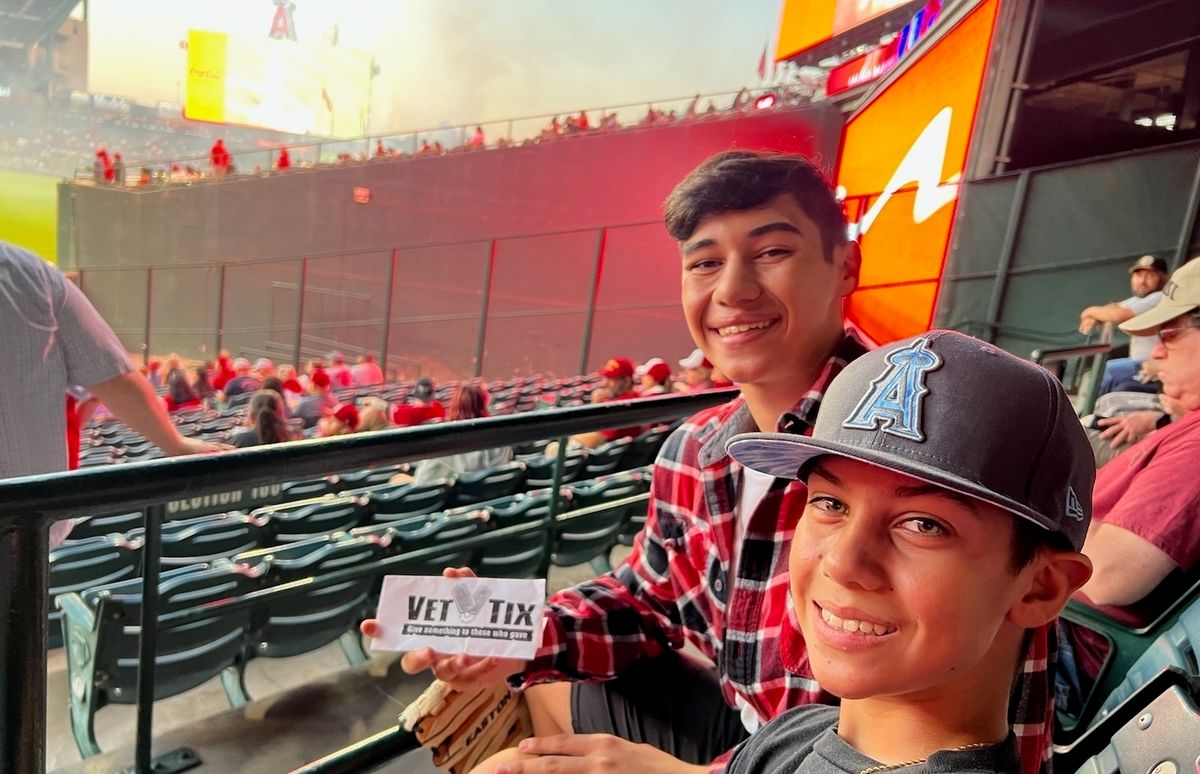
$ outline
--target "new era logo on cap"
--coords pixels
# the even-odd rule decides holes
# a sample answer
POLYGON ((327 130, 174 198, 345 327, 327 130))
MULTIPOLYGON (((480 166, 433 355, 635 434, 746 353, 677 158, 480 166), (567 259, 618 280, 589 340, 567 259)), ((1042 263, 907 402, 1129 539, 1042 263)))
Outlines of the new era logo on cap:
POLYGON ((1066 515, 1070 518, 1076 521, 1080 521, 1084 519, 1085 515, 1085 511, 1073 487, 1068 486, 1066 508, 1066 515))
POLYGON ((841 425, 847 429, 876 430, 919 442, 925 439, 921 418, 921 400, 930 391, 925 383, 925 374, 941 365, 942 359, 929 349, 929 341, 924 338, 917 338, 909 345, 892 351, 886 357, 887 369, 878 377, 871 381, 871 386, 854 411, 841 425))

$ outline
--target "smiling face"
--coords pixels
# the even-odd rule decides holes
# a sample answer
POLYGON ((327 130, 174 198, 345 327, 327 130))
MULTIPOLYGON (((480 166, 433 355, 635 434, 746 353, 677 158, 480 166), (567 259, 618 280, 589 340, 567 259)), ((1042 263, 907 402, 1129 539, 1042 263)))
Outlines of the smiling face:
POLYGON ((853 243, 837 246, 827 258, 818 226, 806 215, 793 196, 784 193, 758 208, 715 213, 701 220, 694 232, 682 244, 682 304, 692 338, 713 364, 730 379, 743 385, 768 386, 777 383, 796 383, 809 377, 813 366, 825 359, 842 331, 842 299, 852 291, 857 283, 858 253, 853 243))
POLYGON ((953 689, 970 691, 977 681, 1012 674, 1024 628, 1010 618, 1010 612, 1029 591, 1038 561, 1015 573, 1010 566, 1014 516, 993 506, 905 476, 856 461, 826 455, 817 462, 808 478, 808 504, 798 523, 791 549, 789 569, 792 599, 815 677, 825 689, 845 699, 885 696, 931 697, 953 689))

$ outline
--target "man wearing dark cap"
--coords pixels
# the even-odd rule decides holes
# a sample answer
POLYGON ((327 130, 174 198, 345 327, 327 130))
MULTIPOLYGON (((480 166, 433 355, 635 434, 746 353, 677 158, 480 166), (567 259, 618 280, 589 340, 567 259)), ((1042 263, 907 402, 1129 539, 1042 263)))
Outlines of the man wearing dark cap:
MULTIPOLYGON (((1103 323, 1121 323, 1154 307, 1162 297, 1161 290, 1166 283, 1168 271, 1165 259, 1151 255, 1143 255, 1129 268, 1132 296, 1122 301, 1099 306, 1090 306, 1081 312, 1079 331, 1086 335, 1103 323)), ((1130 334, 1129 357, 1113 359, 1107 363, 1099 394, 1120 391, 1157 392, 1157 388, 1148 386, 1134 378, 1138 373, 1154 345, 1155 336, 1130 334)))
POLYGON ((397 427, 407 427, 419 425, 430 421, 443 419, 445 415, 445 409, 442 403, 434 398, 435 386, 433 380, 428 377, 421 377, 415 384, 411 393, 408 403, 397 405, 393 411, 392 420, 397 427))

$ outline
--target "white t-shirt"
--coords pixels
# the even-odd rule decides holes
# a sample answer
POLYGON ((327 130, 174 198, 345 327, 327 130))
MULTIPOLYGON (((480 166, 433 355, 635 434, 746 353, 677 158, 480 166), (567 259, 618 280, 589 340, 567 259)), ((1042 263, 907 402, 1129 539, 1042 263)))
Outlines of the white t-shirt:
MULTIPOLYGON (((1140 363, 1148 360, 1157 339, 1156 335, 1137 335, 1129 334, 1130 341, 1129 358, 1140 363)), ((1155 291, 1143 297, 1134 296, 1120 302, 1120 306, 1130 310, 1136 315, 1141 314, 1155 307, 1163 297, 1162 291, 1155 291)))
MULTIPOLYGON (((736 575, 740 556, 740 545, 750 519, 755 510, 767 494, 774 479, 772 476, 743 467, 740 484, 739 501, 736 512, 737 516, 731 554, 730 572, 736 575)), ((748 733, 755 733, 762 724, 762 720, 755 709, 738 694, 735 700, 735 704, 740 713, 741 720, 748 733)), ((728 584, 731 589, 735 581, 730 577, 728 584)))

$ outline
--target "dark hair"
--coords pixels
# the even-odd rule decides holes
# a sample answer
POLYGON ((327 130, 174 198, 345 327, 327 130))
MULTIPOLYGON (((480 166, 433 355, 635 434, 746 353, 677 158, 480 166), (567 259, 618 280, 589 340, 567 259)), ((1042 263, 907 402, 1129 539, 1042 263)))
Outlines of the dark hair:
POLYGON ((167 395, 174 404, 178 406, 197 399, 199 395, 188 382, 185 374, 181 369, 175 368, 170 371, 167 378, 167 395))
POLYGON ((450 401, 446 414, 447 421, 488 417, 488 408, 489 396, 485 388, 478 384, 462 384, 457 387, 450 401))
POLYGON ((260 390, 252 396, 249 406, 249 416, 254 429, 257 444, 270 444, 292 440, 292 434, 283 413, 283 399, 279 393, 271 390, 260 390))
POLYGON ((211 398, 215 392, 210 381, 209 372, 213 365, 210 361, 204 365, 194 367, 195 381, 193 386, 198 395, 203 399, 211 398))
POLYGON ((1014 574, 1018 573, 1032 562, 1040 550, 1069 551, 1074 550, 1066 536, 1059 532, 1052 532, 1024 518, 1013 515, 1014 526, 1011 544, 1010 569, 1014 574))
POLYGON ((264 379, 260 387, 260 390, 265 391, 272 391, 278 393, 281 398, 285 398, 284 393, 284 386, 282 380, 276 376, 271 376, 264 379))
POLYGON ((690 239, 702 220, 716 213, 755 209, 784 194, 791 194, 801 209, 818 226, 826 258, 831 260, 833 249, 848 242, 845 207, 836 197, 829 181, 809 160, 797 155, 773 152, 727 151, 712 156, 689 174, 672 192, 666 201, 664 217, 666 230, 678 243, 690 239))

